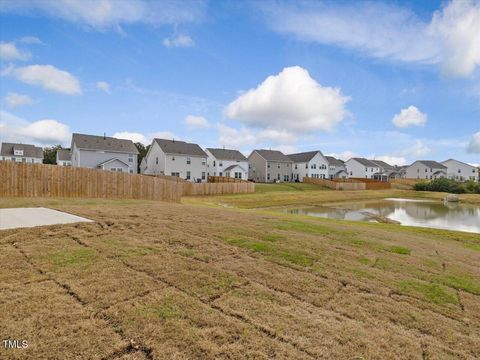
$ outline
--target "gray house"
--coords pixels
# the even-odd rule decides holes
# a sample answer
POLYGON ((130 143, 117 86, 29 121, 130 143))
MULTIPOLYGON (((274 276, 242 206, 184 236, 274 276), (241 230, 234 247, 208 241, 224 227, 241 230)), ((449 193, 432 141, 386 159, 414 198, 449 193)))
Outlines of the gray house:
POLYGON ((131 140, 112 138, 112 137, 89 135, 73 133, 72 137, 71 148, 71 159, 73 167, 80 167, 93 168, 118 172, 137 173, 137 159, 138 151, 134 144, 131 140))
POLYGON ((0 154, 0 160, 9 161, 19 162, 34 163, 43 163, 43 151, 41 147, 37 147, 33 145, 28 144, 6 143, 2 143, 0 154))
POLYGON ((292 180, 292 169, 293 163, 291 159, 279 151, 271 150, 253 150, 248 158, 249 166, 249 179, 250 179, 256 182, 288 182, 292 180))
POLYGON ((328 175, 329 179, 340 178, 347 178, 348 176, 346 169, 345 163, 341 160, 331 156, 325 156, 328 162, 328 175))
POLYGON ((399 168, 391 165, 383 161, 379 160, 369 160, 374 163, 380 168, 380 172, 373 174, 373 179, 383 181, 388 181, 391 179, 397 179, 401 177, 400 170, 399 168))
POLYGON ((206 175, 207 169, 207 154, 202 150, 198 144, 188 143, 183 141, 160 139, 155 138, 152 143, 145 157, 145 164, 142 165, 143 173, 153 175, 165 175, 176 176, 189 181, 196 182, 205 182, 207 179, 206 175))
POLYGON ((59 149, 57 150, 56 159, 56 164, 60 166, 70 166, 72 165, 71 156, 71 151, 68 149, 59 149))
POLYGON ((414 162, 414 163, 407 167, 406 174, 406 178, 415 179, 435 179, 447 176, 447 167, 444 165, 435 161, 429 160, 419 160, 414 162))

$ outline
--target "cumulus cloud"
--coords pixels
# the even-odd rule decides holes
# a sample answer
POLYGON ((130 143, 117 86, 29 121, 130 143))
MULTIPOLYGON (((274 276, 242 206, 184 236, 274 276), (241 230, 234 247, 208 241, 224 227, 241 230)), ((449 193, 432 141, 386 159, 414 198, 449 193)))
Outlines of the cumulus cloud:
POLYGON ((67 124, 51 119, 46 119, 30 122, 20 118, 10 113, 0 110, 0 127, 2 131, 0 133, 0 140, 14 142, 32 143, 41 145, 68 144, 71 138, 71 133, 67 124))
POLYGON ((208 120, 204 117, 200 116, 188 115, 184 120, 184 122, 187 126, 190 129, 207 128, 211 126, 211 125, 208 120))
POLYGON ((426 64, 440 64, 447 74, 455 76, 469 76, 480 63, 480 2, 476 0, 454 0, 443 4, 441 9, 434 12, 430 21, 425 21, 410 10, 393 4, 383 4, 375 2, 357 2, 353 4, 329 2, 304 2, 300 3, 278 2, 260 3, 260 7, 266 15, 267 21, 274 31, 292 36, 302 41, 333 45, 352 50, 371 57, 426 64))
POLYGON ((278 75, 271 75, 255 88, 243 93, 226 107, 225 113, 227 117, 237 120, 248 126, 259 128, 288 130, 292 132, 303 133, 321 130, 330 131, 345 118, 348 112, 345 107, 350 98, 342 95, 340 89, 322 86, 309 75, 308 71, 298 66, 284 68, 278 75))
POLYGON ((112 135, 113 137, 121 139, 125 139, 133 141, 134 143, 139 142, 145 145, 151 144, 153 138, 170 139, 176 139, 181 140, 175 134, 169 131, 165 131, 150 133, 145 135, 141 133, 135 132, 121 131, 123 132, 117 132, 112 135))
POLYGON ((0 42, 0 60, 7 61, 22 60, 22 61, 30 59, 31 55, 28 51, 24 51, 17 48, 16 44, 13 42, 0 42))
POLYGON ((22 37, 19 41, 26 44, 43 45, 45 45, 46 44, 37 37, 31 36, 24 36, 26 37, 22 37))
POLYGON ((477 132, 472 135, 472 136, 467 147, 467 152, 470 153, 476 154, 480 154, 480 132, 477 132))
POLYGON ((405 157, 398 156, 382 155, 384 156, 369 157, 374 159, 383 161, 391 165, 396 165, 400 166, 408 164, 407 163, 407 159, 406 161, 405 157))
POLYGON ((4 99, 4 100, 8 106, 14 108, 18 106, 27 105, 33 104, 33 100, 27 95, 24 95, 13 92, 9 92, 5 98, 4 99))
POLYGON ((181 35, 176 35, 172 37, 163 39, 162 44, 166 47, 170 48, 171 47, 191 47, 195 45, 195 44, 193 40, 190 36, 179 34, 181 35))
POLYGON ((400 152, 401 156, 417 158, 421 157, 430 153, 431 149, 420 140, 416 140, 414 144, 409 147, 406 148, 400 152))
POLYGON ((99 81, 96 83, 96 87, 100 90, 103 91, 108 94, 111 94, 110 85, 110 84, 104 81, 99 81))
POLYGON ((2 0, 0 4, 1 11, 35 15, 42 13, 52 17, 61 19, 99 30, 115 29, 124 24, 144 23, 153 25, 172 24, 199 21, 204 17, 205 5, 204 1, 189 0, 181 1, 170 0, 158 1, 134 0, 84 0, 80 1, 62 0, 42 0, 14 1, 2 0))
POLYGON ((403 128, 411 126, 424 126, 427 120, 427 115, 421 112, 417 107, 413 106, 409 106, 409 107, 401 110, 399 114, 397 114, 393 117, 392 122, 396 127, 403 128))
POLYGON ((337 153, 329 153, 324 155, 329 156, 330 156, 346 161, 354 157, 358 157, 360 156, 356 153, 351 151, 343 151, 345 152, 337 153))
POLYGON ((40 86, 44 89, 70 95, 77 95, 82 93, 80 84, 76 77, 75 77, 67 71, 61 70, 51 65, 30 65, 23 67, 12 67, 5 69, 2 73, 2 75, 10 75, 27 84, 40 86))

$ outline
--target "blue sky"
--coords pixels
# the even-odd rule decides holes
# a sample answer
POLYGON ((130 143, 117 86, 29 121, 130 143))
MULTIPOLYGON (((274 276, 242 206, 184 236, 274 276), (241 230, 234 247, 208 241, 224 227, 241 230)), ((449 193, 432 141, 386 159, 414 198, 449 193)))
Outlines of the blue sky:
POLYGON ((480 164, 480 1, 390 1, 386 2, 312 1, 293 2, 281 1, 197 1, 87 0, 74 3, 64 0, 0 1, 0 31, 1 87, 0 140, 49 145, 59 143, 68 146, 72 132, 117 136, 147 143, 154 137, 175 138, 199 143, 202 147, 219 146, 238 148, 247 154, 254 148, 270 148, 290 152, 317 150, 346 159, 355 155, 382 159, 398 164, 410 163, 415 159, 443 160, 452 157, 471 163, 480 164))

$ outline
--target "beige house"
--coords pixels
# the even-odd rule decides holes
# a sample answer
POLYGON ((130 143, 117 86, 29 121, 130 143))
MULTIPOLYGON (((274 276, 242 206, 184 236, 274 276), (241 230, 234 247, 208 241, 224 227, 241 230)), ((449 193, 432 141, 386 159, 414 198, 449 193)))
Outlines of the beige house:
POLYGON ((248 159, 249 166, 248 177, 251 180, 257 182, 287 182, 292 181, 292 168, 293 164, 292 160, 280 151, 270 150, 253 150, 248 159))

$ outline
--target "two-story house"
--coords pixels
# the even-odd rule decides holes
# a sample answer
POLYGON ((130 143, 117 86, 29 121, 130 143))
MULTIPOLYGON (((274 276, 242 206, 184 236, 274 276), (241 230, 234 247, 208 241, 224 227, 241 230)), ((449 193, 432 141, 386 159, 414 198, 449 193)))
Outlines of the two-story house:
POLYGON ((397 179, 401 177, 400 170, 397 166, 393 166, 383 161, 379 160, 369 160, 374 163, 380 168, 380 172, 377 173, 373 175, 373 179, 381 181, 388 181, 391 179, 397 179))
POLYGON ((479 181, 478 169, 474 166, 468 164, 454 159, 449 159, 440 163, 447 167, 447 177, 454 180, 461 181, 469 181, 467 180, 479 181))
POLYGON ((237 150, 213 148, 207 148, 205 151, 208 156, 207 161, 207 176, 223 176, 247 180, 248 178, 248 159, 241 153, 237 150))
POLYGON ((248 178, 256 182, 287 182, 291 181, 293 161, 280 151, 270 150, 253 150, 248 158, 249 166, 249 174, 248 178))
POLYGON ((33 145, 28 144, 6 143, 2 143, 0 154, 0 160, 19 162, 34 163, 42 163, 44 155, 43 154, 43 150, 41 147, 37 147, 33 145))
POLYGON ((292 180, 302 182, 304 177, 317 178, 323 179, 328 178, 328 162, 321 152, 322 151, 315 151, 306 152, 291 154, 287 155, 293 163, 292 170, 292 180))
POLYGON ((71 153, 69 149, 59 149, 57 150, 56 159, 56 164, 60 166, 72 166, 71 155, 71 153))
POLYGON ((113 138, 113 137, 89 135, 73 133, 72 137, 71 148, 71 161, 73 167, 80 167, 93 168, 120 172, 137 173, 137 159, 138 151, 134 144, 131 140, 113 138))
POLYGON ((375 173, 381 173, 381 168, 377 164, 367 159, 363 158, 352 158, 348 160, 345 163, 349 179, 350 178, 361 178, 372 179, 375 173))
POLYGON ((448 176, 447 175, 447 168, 446 166, 435 161, 427 160, 418 160, 414 162, 414 163, 407 167, 406 174, 406 178, 413 179, 426 179, 430 180, 448 176))
POLYGON ((344 161, 341 160, 331 156, 324 156, 327 160, 328 164, 328 178, 331 179, 339 178, 340 179, 344 179, 348 177, 345 164, 344 161))
POLYGON ((144 173, 154 175, 165 175, 176 176, 191 182, 206 182, 207 178, 207 155, 198 144, 184 142, 184 141, 160 139, 154 138, 145 158, 145 163, 144 173))

